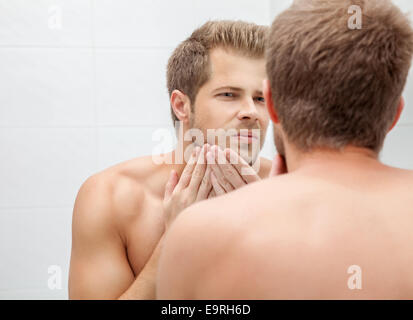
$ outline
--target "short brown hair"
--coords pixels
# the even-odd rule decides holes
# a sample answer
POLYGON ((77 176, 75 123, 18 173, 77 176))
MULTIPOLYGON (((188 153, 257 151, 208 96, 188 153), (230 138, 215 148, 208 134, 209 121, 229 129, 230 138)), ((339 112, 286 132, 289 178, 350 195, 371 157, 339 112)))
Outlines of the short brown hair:
POLYGON ((397 7, 387 0, 318 0, 308 1, 302 0, 295 3, 275 19, 268 34, 266 58, 268 76, 270 81, 275 108, 284 131, 289 141, 302 151, 309 151, 320 146, 339 150, 347 145, 371 149, 376 152, 380 152, 386 134, 394 120, 410 67, 413 50, 413 32, 408 19, 397 7), (362 28, 353 30, 348 27, 349 11, 350 5, 358 5, 362 11, 362 28))
MULTIPOLYGON (((209 54, 210 50, 219 47, 226 49, 232 49, 243 54, 248 57, 260 57, 264 58, 265 52, 265 44, 266 34, 268 27, 240 21, 234 21, 223 20, 219 21, 209 21, 204 24, 193 32, 190 37, 181 43, 175 50, 169 59, 167 69, 167 85, 170 96, 174 90, 179 90, 188 96, 192 105, 195 103, 195 98, 200 87, 207 82, 210 76, 210 71, 209 54)), ((171 114, 174 122, 178 120, 171 107, 171 114)))

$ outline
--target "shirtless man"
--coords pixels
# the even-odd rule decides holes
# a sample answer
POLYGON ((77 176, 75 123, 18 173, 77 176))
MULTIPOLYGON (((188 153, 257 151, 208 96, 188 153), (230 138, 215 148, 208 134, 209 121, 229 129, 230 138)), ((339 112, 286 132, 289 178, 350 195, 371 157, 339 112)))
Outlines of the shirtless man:
POLYGON ((402 95, 413 53, 413 31, 406 16, 389 1, 371 0, 357 1, 363 11, 362 30, 347 29, 348 9, 355 1, 339 0, 304 0, 295 3, 273 21, 267 44, 267 77, 264 93, 275 131, 275 141, 278 151, 285 156, 288 173, 253 184, 212 200, 195 204, 182 212, 167 234, 159 264, 157 298, 165 299, 413 299, 413 172, 383 165, 378 159, 386 134, 394 127, 404 106, 402 95))
POLYGON ((157 264, 164 233, 180 211, 194 202, 225 193, 244 185, 268 176, 272 161, 258 157, 258 151, 252 147, 254 139, 262 147, 269 121, 269 117, 263 97, 262 82, 265 78, 264 38, 267 27, 239 22, 223 21, 207 23, 195 31, 192 36, 178 46, 169 60, 167 74, 173 120, 180 121, 180 129, 185 135, 190 128, 197 128, 206 135, 204 140, 184 141, 183 135, 179 135, 178 147, 173 152, 155 157, 148 156, 131 160, 112 167, 89 178, 80 188, 74 208, 72 228, 72 248, 69 279, 69 299, 154 299, 157 264), (238 164, 219 163, 203 161, 208 148, 204 143, 210 142, 210 153, 214 150, 213 144, 218 143, 223 149, 228 140, 235 140, 239 142, 235 150, 226 150, 237 156, 241 153, 238 164), (207 134, 207 129, 235 129, 240 136, 226 137, 222 141, 216 136, 207 134), (241 174, 241 168, 251 168, 260 159, 259 171, 248 175, 241 174), (195 145, 202 146, 197 155, 189 159, 184 156, 197 151, 190 147, 195 145), (258 131, 258 136, 248 136, 253 130, 258 131), (172 160, 158 164, 159 158, 172 160), (241 129, 247 129, 244 137, 241 129), (188 160, 180 162, 180 158, 188 160))

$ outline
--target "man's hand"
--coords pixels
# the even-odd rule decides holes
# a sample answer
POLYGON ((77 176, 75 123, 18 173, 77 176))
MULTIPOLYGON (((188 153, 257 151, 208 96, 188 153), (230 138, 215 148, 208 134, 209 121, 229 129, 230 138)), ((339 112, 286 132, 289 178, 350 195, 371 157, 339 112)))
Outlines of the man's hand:
MULTIPOLYGON (((221 195, 261 179, 255 170, 236 152, 231 149, 222 150, 217 146, 210 147, 207 143, 201 148, 196 146, 180 178, 175 171, 171 171, 169 179, 165 189, 165 194, 163 203, 164 207, 165 221, 166 228, 167 230, 179 213, 192 204, 199 201, 221 195)), ((273 161, 270 176, 276 176, 287 172, 284 158, 277 154, 273 161)))
POLYGON ((256 171, 236 152, 229 148, 222 150, 216 146, 212 146, 210 152, 207 153, 207 160, 208 166, 212 168, 211 177, 212 186, 216 196, 218 196, 239 188, 243 186, 260 180, 260 178, 256 171))
POLYGON ((166 186, 163 204, 164 208, 165 221, 166 231, 180 212, 187 207, 194 203, 208 198, 212 189, 212 184, 210 178, 210 172, 211 168, 206 164, 205 155, 210 145, 204 145, 202 148, 198 147, 195 148, 178 182, 178 176, 175 171, 171 171, 170 177, 166 186))

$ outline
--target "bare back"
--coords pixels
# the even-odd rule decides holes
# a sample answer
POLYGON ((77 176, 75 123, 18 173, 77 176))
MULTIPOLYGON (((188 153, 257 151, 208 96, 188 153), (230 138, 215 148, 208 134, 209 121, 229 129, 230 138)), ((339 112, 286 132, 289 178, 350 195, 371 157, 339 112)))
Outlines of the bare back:
POLYGON ((341 172, 325 167, 323 171, 303 170, 283 176, 271 178, 216 200, 214 206, 218 208, 231 208, 222 222, 223 226, 231 224, 231 230, 241 230, 230 248, 224 249, 231 253, 223 262, 219 270, 226 270, 221 275, 219 285, 206 276, 196 298, 272 299, 413 299, 413 172, 379 165, 370 169, 358 168, 341 172), (360 271, 360 287, 355 287, 352 275, 360 271), (235 264, 244 267, 234 269, 235 264))

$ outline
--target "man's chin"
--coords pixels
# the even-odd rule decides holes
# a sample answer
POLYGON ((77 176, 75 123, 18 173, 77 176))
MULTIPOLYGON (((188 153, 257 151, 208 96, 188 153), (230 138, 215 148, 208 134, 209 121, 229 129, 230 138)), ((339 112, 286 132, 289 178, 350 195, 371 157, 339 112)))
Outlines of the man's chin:
MULTIPOLYGON (((216 145, 223 150, 227 148, 232 150, 236 152, 241 158, 251 166, 255 163, 258 157, 261 150, 263 144, 259 140, 251 142, 244 142, 239 139, 238 141, 234 142, 230 136, 226 136, 225 140, 214 135, 212 136, 206 135, 206 139, 204 139, 203 143, 207 143, 211 145, 216 145)), ((194 146, 202 147, 202 143, 199 138, 192 141, 194 146)))
POLYGON ((251 166, 254 164, 257 159, 259 155, 259 151, 257 152, 253 152, 249 148, 247 149, 240 149, 238 153, 242 159, 246 162, 251 166))

